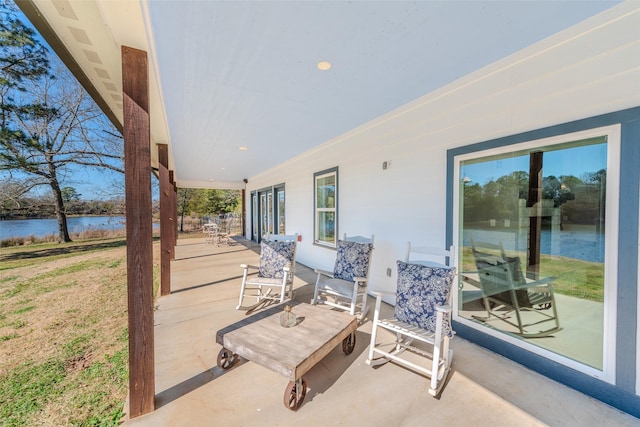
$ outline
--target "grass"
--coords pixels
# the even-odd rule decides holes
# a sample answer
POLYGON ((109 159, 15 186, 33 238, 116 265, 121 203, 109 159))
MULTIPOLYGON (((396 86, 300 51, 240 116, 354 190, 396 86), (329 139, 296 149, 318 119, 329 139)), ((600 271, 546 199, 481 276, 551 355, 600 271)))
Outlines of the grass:
POLYGON ((0 396, 2 396, 0 403, 0 415, 3 425, 12 426, 28 425, 31 414, 41 411, 45 405, 59 397, 62 392, 60 383, 64 380, 66 374, 64 364, 60 361, 51 359, 39 364, 32 361, 23 363, 2 377, 0 384, 0 396))
MULTIPOLYGON (((1 240, 0 241, 0 248, 27 245, 38 244, 48 242, 57 243, 59 239, 58 234, 51 234, 41 237, 37 237, 33 235, 25 237, 11 237, 1 240)), ((76 233, 70 233, 71 240, 83 240, 81 241, 118 237, 122 237, 125 233, 124 229, 111 230, 95 229, 91 229, 76 233)))
MULTIPOLYGON (((0 426, 115 426, 119 424, 128 390, 128 357, 126 259, 126 245, 124 237, 105 239, 96 239, 63 244, 39 243, 0 249, 0 426)), ((158 286, 158 270, 154 268, 154 288, 158 286)))
MULTIPOLYGON (((540 266, 540 278, 552 276, 557 278, 553 283, 553 288, 555 293, 571 296, 598 302, 604 302, 604 265, 601 263, 579 260, 572 258, 544 255, 541 255, 540 266)), ((470 247, 463 247, 462 271, 475 271, 474 258, 470 247)), ((512 254, 520 256, 523 265, 526 265, 526 256, 521 253, 512 254)))

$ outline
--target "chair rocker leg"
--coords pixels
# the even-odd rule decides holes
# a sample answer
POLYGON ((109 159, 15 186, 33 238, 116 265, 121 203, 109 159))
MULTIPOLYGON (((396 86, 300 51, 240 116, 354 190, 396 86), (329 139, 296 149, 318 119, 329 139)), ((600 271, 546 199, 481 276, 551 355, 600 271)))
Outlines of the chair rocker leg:
POLYGON ((472 318, 486 323, 492 319, 500 320, 518 330, 516 331, 506 331, 496 326, 491 326, 495 329, 510 333, 523 338, 536 338, 547 337, 562 330, 556 317, 551 316, 544 313, 539 313, 547 318, 540 320, 540 321, 524 324, 518 313, 516 313, 517 323, 509 319, 513 317, 514 310, 510 310, 506 312, 498 314, 492 311, 488 311, 487 317, 472 315, 472 318), (536 332, 528 332, 528 329, 533 326, 550 321, 555 321, 555 325, 554 327, 536 332))
POLYGON ((361 314, 359 319, 359 323, 361 323, 361 324, 365 322, 366 318, 369 308, 367 304, 367 294, 366 291, 363 295, 361 309, 361 314))
POLYGON ((446 353, 446 358, 444 358, 437 368, 432 371, 431 385, 428 391, 430 395, 437 399, 443 387, 447 380, 449 373, 451 369, 451 365, 453 357, 453 350, 447 350, 446 353), (433 379, 436 378, 435 385, 433 379))
POLYGON ((354 315, 355 315, 356 304, 356 300, 357 296, 354 296, 350 303, 350 305, 349 314, 353 316, 354 315))
POLYGON ((271 299, 267 297, 269 297, 272 289, 270 287, 263 295, 261 289, 259 290, 259 294, 255 296, 257 300, 255 304, 247 306, 240 305, 243 299, 244 299, 244 295, 241 295, 240 300, 240 304, 236 308, 236 310, 248 311, 255 311, 259 307, 267 303, 271 299))
POLYGON ((318 299, 318 294, 319 292, 318 285, 317 283, 314 291, 314 295, 313 298, 311 302, 312 305, 317 305, 318 299))

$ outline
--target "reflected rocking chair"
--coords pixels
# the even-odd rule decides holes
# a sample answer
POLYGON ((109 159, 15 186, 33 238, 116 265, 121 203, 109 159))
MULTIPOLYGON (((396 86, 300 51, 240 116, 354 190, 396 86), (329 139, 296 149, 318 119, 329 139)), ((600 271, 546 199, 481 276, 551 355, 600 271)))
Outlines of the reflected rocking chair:
POLYGON ((479 279, 479 285, 482 291, 482 297, 487 316, 472 316, 477 320, 486 322, 493 318, 498 319, 512 326, 514 330, 508 331, 525 338, 536 338, 549 336, 561 330, 558 318, 557 310, 552 283, 556 280, 553 276, 534 281, 525 279, 519 257, 507 257, 502 246, 489 243, 472 241, 472 248, 479 279))

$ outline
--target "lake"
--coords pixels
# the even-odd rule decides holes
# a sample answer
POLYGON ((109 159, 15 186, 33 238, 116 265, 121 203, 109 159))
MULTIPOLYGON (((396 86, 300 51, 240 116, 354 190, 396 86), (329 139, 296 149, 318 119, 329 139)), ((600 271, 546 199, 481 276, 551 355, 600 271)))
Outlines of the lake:
MULTIPOLYGON (((42 237, 53 234, 58 235, 58 230, 57 219, 40 219, 8 220, 0 221, 0 240, 7 239, 13 237, 26 237, 32 235, 36 237, 42 237)), ((91 229, 95 229, 116 230, 125 228, 125 216, 81 216, 67 218, 68 229, 70 233, 82 232, 91 229)))
MULTIPOLYGON (((603 263, 605 254, 605 233, 598 233, 591 230, 541 230, 540 252, 547 255, 562 256, 588 261, 603 263)), ((513 230, 508 231, 504 230, 470 229, 468 228, 464 230, 463 246, 471 246, 471 239, 480 242, 486 242, 501 243, 506 251, 516 251, 525 252, 527 247, 527 238, 526 229, 521 229, 517 232, 513 230)))

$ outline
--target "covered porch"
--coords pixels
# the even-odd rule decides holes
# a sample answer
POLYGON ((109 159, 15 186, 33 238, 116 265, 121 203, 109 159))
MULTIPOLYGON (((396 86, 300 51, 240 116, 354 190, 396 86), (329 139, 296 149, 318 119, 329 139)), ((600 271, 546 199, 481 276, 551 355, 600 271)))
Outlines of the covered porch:
MULTIPOLYGON (((372 323, 369 319, 358 328, 355 352, 346 357, 338 347, 305 375, 309 388, 304 403, 296 413, 286 409, 282 402, 287 379, 252 362, 242 361, 228 372, 216 367, 216 358, 220 347, 215 341, 216 331, 243 318, 245 313, 235 310, 241 278, 240 263, 258 263, 260 246, 239 236, 228 245, 218 246, 206 243, 204 238, 179 239, 171 269, 172 294, 158 297, 155 304, 155 411, 126 421, 127 426, 158 426, 227 424, 232 425, 426 425, 474 425, 479 426, 598 425, 637 426, 637 419, 459 337, 453 339, 454 359, 452 372, 439 400, 430 397, 426 378, 396 365, 387 364, 375 369, 365 364, 372 323)), ((312 298, 315 275, 310 267, 298 264, 294 283, 295 299, 307 302, 312 298)))
MULTIPOLYGON (((466 181, 459 164, 486 156, 601 139, 607 139, 607 213, 609 234, 606 267, 613 274, 603 281, 608 292, 602 329, 608 338, 599 343, 608 364, 594 376, 586 369, 543 357, 533 357, 531 352, 460 324, 459 334, 535 369, 553 380, 544 380, 516 364, 458 338, 454 340, 454 374, 440 401, 428 398, 424 379, 391 365, 374 371, 363 363, 369 324, 361 326, 357 351, 346 360, 338 351, 309 373, 309 394, 294 419, 312 424, 335 422, 421 424, 439 414, 443 425, 468 415, 479 424, 624 425, 626 417, 554 382, 553 378, 638 416, 640 393, 638 254, 639 145, 638 36, 640 9, 637 2, 477 2, 369 2, 198 2, 18 0, 19 6, 124 135, 125 142, 129 273, 130 415, 152 425, 189 425, 231 420, 236 424, 286 424, 295 417, 281 406, 285 380, 249 362, 221 376, 215 367, 214 331, 244 316, 234 310, 240 264, 250 252, 240 245, 221 252, 198 241, 182 241, 174 253, 177 188, 225 188, 243 190, 244 234, 259 239, 258 227, 274 223, 302 236, 296 259, 311 266, 325 268, 333 263, 333 241, 319 242, 318 214, 325 208, 315 200, 316 177, 333 176, 335 200, 327 234, 376 234, 376 256, 392 264, 408 240, 441 247, 459 243, 460 188, 466 181), (159 176, 161 221, 161 298, 154 302, 151 218, 151 173, 159 176), (282 195, 285 223, 269 203, 282 195)), ((373 262, 370 288, 394 289, 393 265, 373 262)), ((296 280, 298 297, 308 301, 312 278, 301 269, 296 280)))

